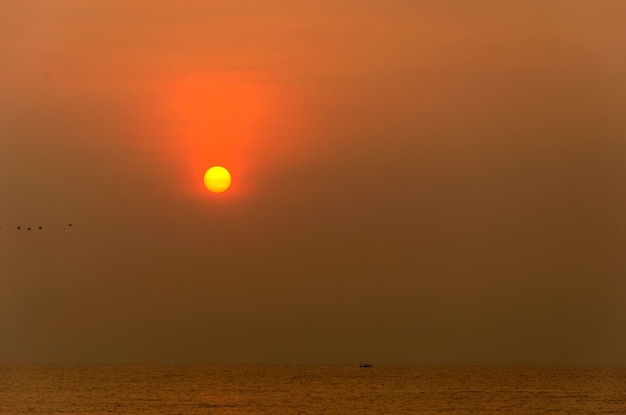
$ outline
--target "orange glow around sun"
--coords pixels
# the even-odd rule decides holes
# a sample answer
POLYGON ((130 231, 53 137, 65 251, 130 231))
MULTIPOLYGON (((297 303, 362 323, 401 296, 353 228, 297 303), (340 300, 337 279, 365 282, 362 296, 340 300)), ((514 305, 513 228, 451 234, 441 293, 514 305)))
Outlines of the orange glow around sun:
POLYGON ((233 175, 238 177, 237 185, 229 190, 229 195, 241 191, 241 183, 245 183, 246 174, 250 171, 253 157, 260 157, 259 151, 263 146, 263 132, 268 130, 268 125, 276 116, 276 104, 270 87, 271 83, 254 74, 246 73, 209 72, 190 76, 182 76, 167 83, 165 87, 168 95, 166 109, 168 116, 173 122, 171 131, 176 149, 183 152, 186 175, 187 186, 193 186, 192 193, 205 192, 202 179, 208 168, 215 165, 228 166, 233 175))

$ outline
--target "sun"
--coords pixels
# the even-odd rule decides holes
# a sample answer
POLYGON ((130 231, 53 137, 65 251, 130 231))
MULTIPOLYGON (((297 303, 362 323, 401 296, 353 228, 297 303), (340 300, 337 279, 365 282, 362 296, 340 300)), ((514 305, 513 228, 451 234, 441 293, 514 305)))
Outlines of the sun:
POLYGON ((207 170, 204 176, 204 183, 207 189, 212 192, 217 193, 221 193, 225 191, 230 187, 231 183, 231 175, 229 171, 225 168, 221 166, 213 166, 207 170))

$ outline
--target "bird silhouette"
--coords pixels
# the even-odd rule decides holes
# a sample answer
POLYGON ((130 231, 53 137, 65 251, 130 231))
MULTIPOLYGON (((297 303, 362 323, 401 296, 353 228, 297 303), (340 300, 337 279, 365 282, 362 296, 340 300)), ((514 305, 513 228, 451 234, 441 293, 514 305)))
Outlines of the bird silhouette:
POLYGON ((21 226, 17 226, 17 230, 20 230, 21 228, 21 226))
POLYGON ((38 229, 41 230, 44 228, 41 226, 39 226, 38 229))

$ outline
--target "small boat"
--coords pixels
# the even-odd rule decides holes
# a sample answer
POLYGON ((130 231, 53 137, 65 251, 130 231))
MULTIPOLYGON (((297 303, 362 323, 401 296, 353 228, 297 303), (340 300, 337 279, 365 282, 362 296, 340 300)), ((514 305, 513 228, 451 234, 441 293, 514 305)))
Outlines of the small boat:
POLYGON ((372 363, 369 362, 369 360, 364 363, 361 363, 360 362, 359 367, 364 368, 369 368, 373 367, 372 363))

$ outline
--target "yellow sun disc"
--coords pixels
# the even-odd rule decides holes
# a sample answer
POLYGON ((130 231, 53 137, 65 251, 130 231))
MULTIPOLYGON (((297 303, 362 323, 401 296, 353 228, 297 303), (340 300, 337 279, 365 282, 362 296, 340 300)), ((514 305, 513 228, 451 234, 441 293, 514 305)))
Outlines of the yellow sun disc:
POLYGON ((230 187, 231 183, 231 176, 229 171, 225 168, 221 166, 213 166, 207 170, 204 176, 204 183, 207 189, 215 193, 220 193, 226 191, 230 187))

